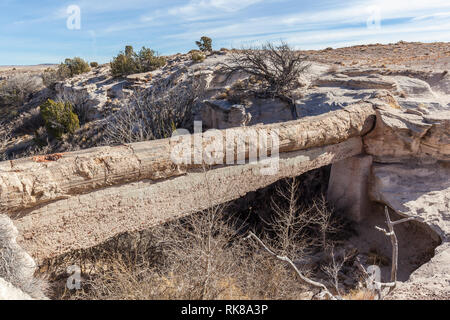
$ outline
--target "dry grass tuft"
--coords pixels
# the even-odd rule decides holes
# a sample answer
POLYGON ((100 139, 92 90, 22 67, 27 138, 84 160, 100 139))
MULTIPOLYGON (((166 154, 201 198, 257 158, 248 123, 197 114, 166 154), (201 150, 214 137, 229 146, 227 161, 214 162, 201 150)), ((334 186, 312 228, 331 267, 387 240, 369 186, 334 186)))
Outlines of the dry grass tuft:
POLYGON ((224 220, 222 212, 223 208, 214 208, 179 221, 152 230, 151 242, 146 245, 132 245, 132 247, 147 247, 138 253, 123 254, 124 250, 120 249, 98 260, 84 263, 84 279, 82 290, 74 292, 65 291, 58 297, 63 299, 112 300, 232 300, 267 299, 299 299, 306 289, 296 280, 293 272, 241 237, 236 234, 236 227, 231 220, 224 220))
MULTIPOLYGON (((247 237, 247 231, 250 227, 243 217, 234 217, 229 206, 213 206, 204 211, 136 235, 127 235, 114 239, 98 248, 73 254, 58 261, 49 261, 50 268, 47 272, 51 274, 54 280, 58 280, 57 276, 63 274, 66 266, 79 265, 82 271, 83 283, 80 291, 61 290, 54 295, 55 299, 119 300, 298 300, 314 296, 314 290, 302 281, 293 269, 270 254, 255 241, 247 237)), ((310 207, 301 205, 298 196, 299 183, 295 178, 287 181, 284 188, 277 188, 272 203, 273 219, 267 221, 257 234, 262 238, 276 251, 287 255, 294 261, 309 259, 307 252, 322 250, 334 243, 329 237, 336 229, 329 210, 322 199, 313 202, 310 207)), ((298 267, 304 275, 315 277, 315 271, 307 264, 298 267)), ((67 276, 63 275, 60 279, 63 286, 67 276)))

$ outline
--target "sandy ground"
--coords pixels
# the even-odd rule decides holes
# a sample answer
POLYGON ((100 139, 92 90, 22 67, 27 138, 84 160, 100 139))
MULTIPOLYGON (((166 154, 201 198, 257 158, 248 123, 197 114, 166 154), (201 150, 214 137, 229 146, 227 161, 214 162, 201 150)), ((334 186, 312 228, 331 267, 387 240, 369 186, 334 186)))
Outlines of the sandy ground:
POLYGON ((50 68, 54 68, 57 66, 55 65, 35 65, 33 66, 0 66, 0 78, 2 77, 11 75, 17 73, 41 73, 45 71, 46 69, 50 68))
POLYGON ((437 43, 414 43, 398 42, 400 43, 384 45, 378 44, 356 46, 332 50, 310 51, 305 51, 305 53, 311 56, 314 61, 326 63, 334 63, 346 66, 358 66, 388 68, 391 66, 403 66, 406 68, 414 68, 421 67, 432 70, 446 69, 450 67, 450 43, 441 42, 437 43))

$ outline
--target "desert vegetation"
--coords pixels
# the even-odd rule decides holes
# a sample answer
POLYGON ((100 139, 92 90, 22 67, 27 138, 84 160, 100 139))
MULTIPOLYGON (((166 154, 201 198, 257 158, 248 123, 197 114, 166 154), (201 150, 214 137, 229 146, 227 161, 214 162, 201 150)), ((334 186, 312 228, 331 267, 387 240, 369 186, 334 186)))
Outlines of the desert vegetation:
POLYGON ((66 79, 85 73, 90 72, 91 68, 90 64, 78 56, 73 58, 68 58, 56 68, 49 68, 44 71, 41 76, 46 87, 54 89, 55 84, 66 79))
POLYGON ((73 107, 70 103, 58 102, 49 99, 49 100, 40 107, 41 118, 45 121, 45 126, 48 132, 56 138, 61 138, 63 134, 67 133, 72 134, 79 128, 79 120, 77 115, 73 111, 73 107))
POLYGON ((200 41, 196 41, 196 45, 198 46, 200 51, 205 52, 210 52, 213 50, 212 45, 212 39, 208 37, 204 36, 202 37, 201 37, 200 41))
POLYGON ((59 68, 64 71, 60 73, 67 74, 69 78, 70 77, 85 73, 90 71, 90 67, 88 63, 82 59, 78 57, 72 58, 74 59, 67 58, 64 63, 61 64, 59 68))
POLYGON ((0 112, 2 111, 1 109, 7 107, 18 107, 22 105, 29 100, 32 95, 36 93, 43 88, 43 82, 42 78, 38 76, 25 73, 17 73, 6 79, 0 82, 0 112))
POLYGON ((194 50, 195 51, 191 51, 191 57, 194 62, 199 63, 205 61, 206 57, 206 55, 200 51, 194 50))
POLYGON ((334 214, 322 197, 307 201, 299 196, 300 182, 296 179, 289 179, 279 183, 274 187, 271 199, 271 215, 268 220, 250 221, 250 217, 234 212, 233 203, 212 207, 206 210, 160 226, 137 235, 124 235, 98 248, 73 254, 56 261, 48 261, 57 295, 65 299, 152 299, 181 299, 194 300, 237 299, 241 300, 258 299, 309 299, 320 292, 314 284, 321 279, 332 287, 333 292, 348 293, 350 297, 360 295, 358 288, 343 289, 339 286, 343 265, 351 264, 352 254, 341 256, 333 250, 340 242, 339 235, 344 226, 343 220, 334 214), (83 287, 78 291, 70 291, 58 287, 58 274, 65 266, 76 261, 82 261, 83 287), (316 252, 327 252, 332 259, 326 259, 322 268, 313 268, 309 263, 316 252), (277 257, 284 256, 291 261, 295 261, 295 268, 277 257))
POLYGON ((227 62, 221 65, 222 71, 227 74, 227 79, 238 73, 243 73, 254 77, 258 85, 255 89, 251 89, 253 93, 261 97, 276 97, 281 99, 290 104, 294 118, 298 118, 294 100, 290 93, 299 86, 299 79, 308 69, 307 57, 295 50, 285 43, 278 45, 272 43, 268 43, 264 46, 233 51, 227 62))
POLYGON ((133 46, 126 46, 125 51, 120 53, 110 62, 111 68, 111 72, 113 76, 118 77, 124 76, 137 73, 153 71, 159 68, 164 66, 166 62, 165 58, 158 56, 156 52, 148 48, 143 47, 138 53, 134 52, 133 46))
POLYGON ((149 90, 137 91, 132 95, 128 108, 123 109, 114 114, 112 118, 107 122, 104 132, 105 141, 109 144, 119 144, 153 140, 171 137, 173 132, 179 128, 190 128, 193 123, 193 109, 195 105, 202 93, 202 88, 201 83, 194 79, 190 82, 180 87, 171 88, 163 84, 156 86, 149 90))
MULTIPOLYGON (((2 152, 0 152, 0 161, 4 161, 8 159, 8 157, 6 153, 4 151, 10 141, 11 137, 8 133, 4 132, 1 132, 0 135, 0 150, 2 150, 2 152)), ((4 125, 2 124, 4 123, 0 122, 0 127, 4 125)))

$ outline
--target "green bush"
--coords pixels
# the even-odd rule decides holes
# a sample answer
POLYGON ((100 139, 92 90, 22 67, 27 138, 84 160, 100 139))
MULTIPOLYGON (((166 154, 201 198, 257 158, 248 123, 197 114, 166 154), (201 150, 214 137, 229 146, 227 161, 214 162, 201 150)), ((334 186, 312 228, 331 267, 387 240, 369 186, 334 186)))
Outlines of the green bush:
POLYGON ((141 49, 139 53, 135 53, 132 46, 126 46, 125 51, 120 53, 113 60, 110 64, 111 70, 112 75, 117 77, 124 76, 136 73, 140 73, 152 71, 164 66, 166 62, 165 58, 158 56, 155 51, 144 47, 141 49))
POLYGON ((137 66, 133 58, 130 57, 122 53, 120 53, 117 57, 116 56, 110 64, 111 70, 111 72, 114 77, 118 77, 135 73, 137 72, 137 66))
POLYGON ((73 111, 73 107, 70 103, 66 102, 56 102, 50 99, 40 107, 40 112, 41 116, 45 122, 45 126, 48 132, 52 135, 57 138, 61 138, 63 134, 73 134, 76 130, 80 128, 79 120, 77 115, 73 111))
POLYGON ((206 58, 205 54, 199 51, 195 51, 191 53, 191 57, 194 62, 199 63, 203 62, 206 58))
POLYGON ((100 65, 96 62, 91 62, 90 65, 91 68, 98 68, 99 66, 100 65))
MULTIPOLYGON (((60 81, 62 81, 68 78, 90 71, 89 63, 78 57, 71 59, 66 59, 65 62, 60 64, 57 69, 49 68, 44 71, 41 76, 45 86, 49 88, 53 89, 55 84, 60 81)), ((95 64, 94 62, 90 65, 95 64)))
POLYGON ((164 66, 166 62, 165 58, 158 56, 156 52, 155 51, 148 48, 143 47, 139 53, 138 56, 138 61, 139 71, 142 72, 146 72, 153 71, 164 66))
POLYGON ((60 69, 61 67, 62 71, 67 73, 67 71, 70 72, 70 76, 73 77, 73 76, 88 72, 90 71, 90 68, 88 63, 82 59, 78 57, 76 57, 72 59, 67 58, 64 63, 65 64, 61 64, 60 69))
POLYGON ((204 52, 208 52, 212 51, 212 39, 208 37, 204 36, 199 40, 201 41, 196 41, 196 45, 199 47, 200 51, 204 52))

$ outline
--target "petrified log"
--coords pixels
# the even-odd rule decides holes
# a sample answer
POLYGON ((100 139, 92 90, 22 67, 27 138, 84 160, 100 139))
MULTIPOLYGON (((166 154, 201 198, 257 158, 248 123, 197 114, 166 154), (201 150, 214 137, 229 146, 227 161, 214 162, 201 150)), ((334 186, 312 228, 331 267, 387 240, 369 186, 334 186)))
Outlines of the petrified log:
POLYGON ((192 170, 184 175, 160 181, 146 180, 104 188, 80 195, 75 195, 63 200, 56 201, 34 208, 31 214, 18 218, 14 222, 20 233, 18 243, 40 263, 44 259, 64 254, 75 250, 91 248, 121 234, 142 231, 169 221, 237 199, 249 193, 266 187, 286 177, 295 177, 307 172, 362 153, 363 147, 361 137, 355 137, 338 144, 281 154, 277 172, 273 175, 261 175, 260 170, 263 164, 259 163, 230 166, 218 166, 207 171, 199 170, 192 170))
MULTIPOLYGON (((171 153, 173 146, 171 139, 145 142, 115 147, 104 147, 69 153, 10 161, 0 162, 0 210, 10 215, 25 215, 33 208, 76 195, 88 193, 103 188, 145 180, 157 181, 183 175, 192 170, 196 169, 199 165, 178 165, 171 160, 171 153)), ((280 141, 279 152, 284 153, 337 144, 353 137, 358 137, 367 133, 373 128, 375 121, 375 112, 371 103, 361 103, 320 116, 284 123, 232 129, 238 138, 247 136, 249 131, 263 131, 270 132, 277 129, 280 141)), ((247 141, 245 150, 237 151, 238 157, 247 158, 251 145, 247 141)), ((213 166, 225 162, 221 160, 209 164, 213 166)))

